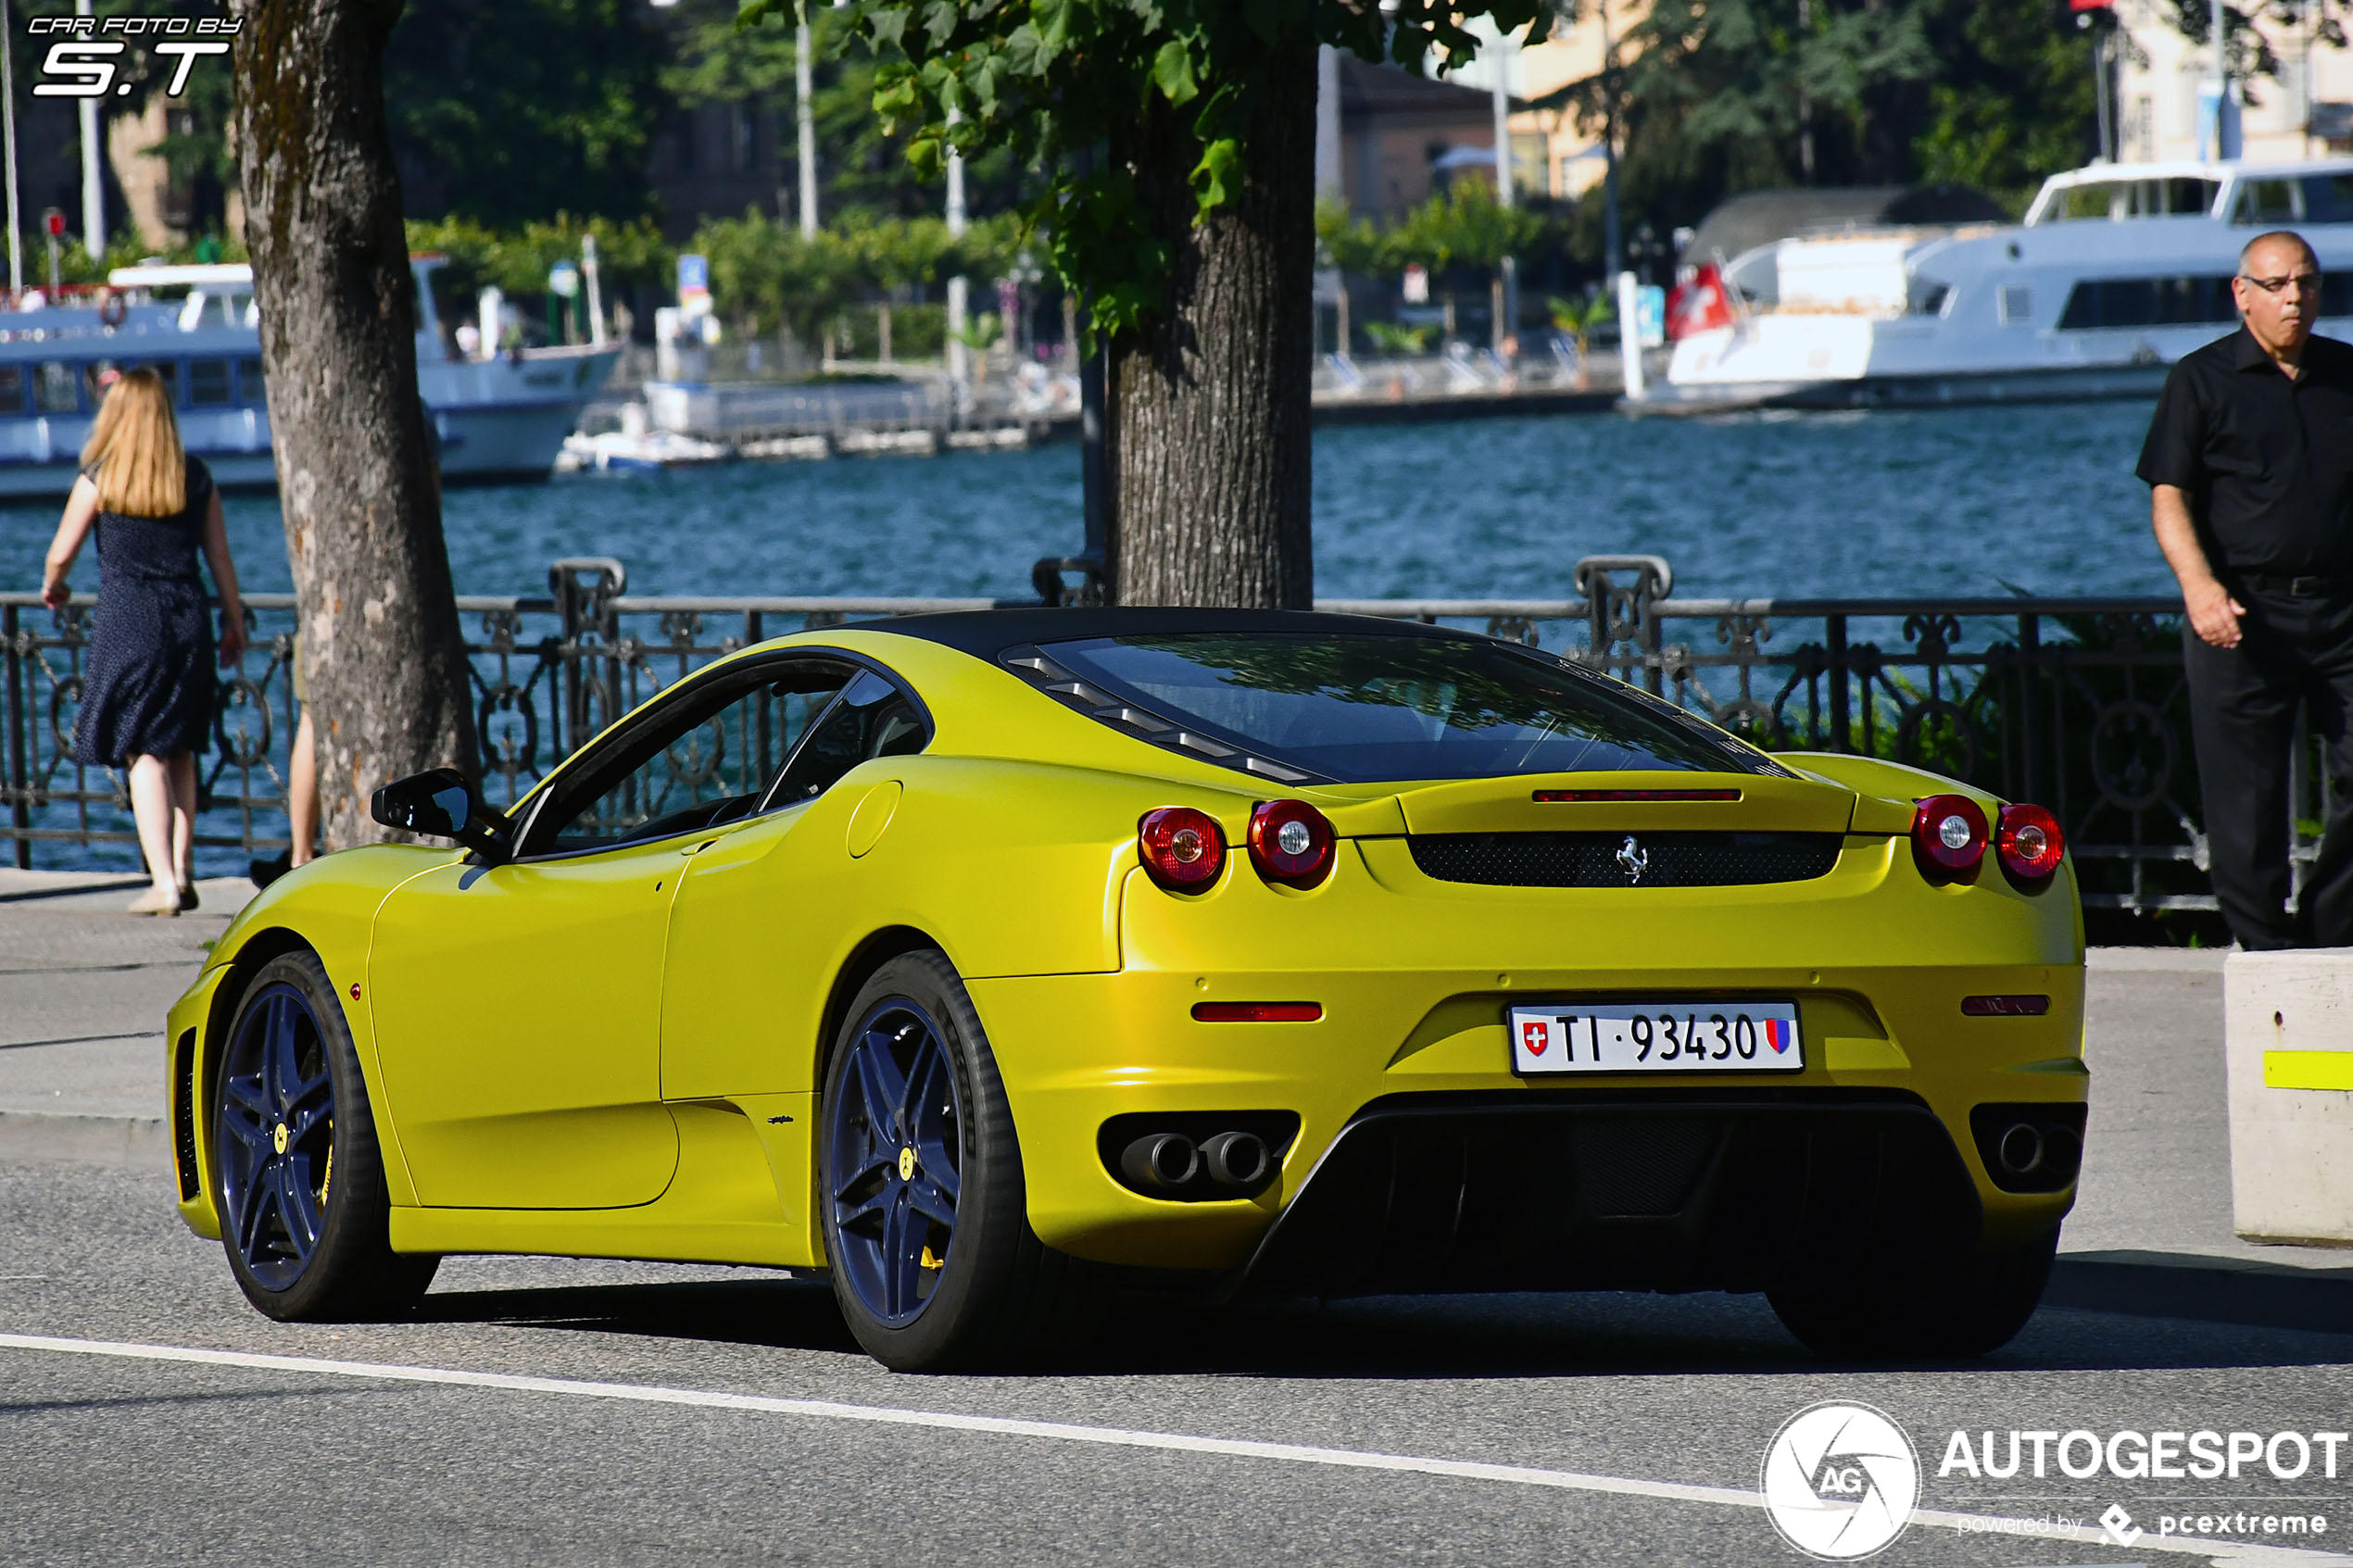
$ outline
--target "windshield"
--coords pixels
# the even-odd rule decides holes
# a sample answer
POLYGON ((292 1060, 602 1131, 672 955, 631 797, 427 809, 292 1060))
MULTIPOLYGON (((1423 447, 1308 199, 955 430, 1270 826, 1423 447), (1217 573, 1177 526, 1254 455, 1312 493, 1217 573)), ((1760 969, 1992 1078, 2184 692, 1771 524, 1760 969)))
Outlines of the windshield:
POLYGON ((1784 769, 1731 736, 1671 706, 1514 645, 1395 634, 1207 633, 1088 639, 1050 644, 1042 651, 1088 681, 1202 732, 1339 781, 1377 782, 1606 771, 1708 771, 1787 775, 1784 769))

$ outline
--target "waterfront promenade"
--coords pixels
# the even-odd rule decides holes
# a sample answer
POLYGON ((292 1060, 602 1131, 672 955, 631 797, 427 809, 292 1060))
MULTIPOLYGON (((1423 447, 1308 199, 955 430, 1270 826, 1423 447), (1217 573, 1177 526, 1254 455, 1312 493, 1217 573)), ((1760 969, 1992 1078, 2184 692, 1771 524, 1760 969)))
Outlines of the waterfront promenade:
MULTIPOLYGON (((2353 1252, 2248 1245, 2233 1236, 2222 1062, 2221 953, 2206 949, 2098 948, 2092 953, 2086 1052, 2095 1083, 2081 1200, 2065 1231, 2065 1261, 2053 1299, 2082 1306, 2290 1327, 2353 1326, 2353 1252)), ((156 1205, 167 1204, 161 1019, 252 886, 231 877, 204 881, 200 911, 176 920, 133 920, 120 909, 143 884, 134 876, 0 871, 0 1164, 63 1160, 112 1165, 152 1174, 156 1205)))

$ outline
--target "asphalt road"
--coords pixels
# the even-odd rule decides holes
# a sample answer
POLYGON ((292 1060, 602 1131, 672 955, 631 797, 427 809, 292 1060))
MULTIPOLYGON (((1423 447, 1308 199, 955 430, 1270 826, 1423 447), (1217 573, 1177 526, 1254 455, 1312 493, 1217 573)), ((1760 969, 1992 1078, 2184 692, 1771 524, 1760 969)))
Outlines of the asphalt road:
POLYGON ((1903 1425, 1924 1463, 1921 1506, 1949 1513, 2089 1520, 2119 1502, 2150 1531, 2132 1548, 1916 1524, 1877 1561, 1889 1563, 2160 1563, 2284 1559, 2158 1551, 2157 1515, 2183 1511, 2320 1513, 2353 1550, 2353 1451, 2340 1452, 2339 1477, 2203 1483, 1939 1476, 1953 1430, 2344 1430, 2353 1408, 2353 1338, 2046 1311, 2007 1351, 1981 1363, 1883 1371, 1813 1363, 1755 1299, 1712 1297, 1385 1300, 1240 1313, 1121 1308, 1067 1367, 1026 1378, 893 1376, 854 1351, 823 1286, 759 1271, 522 1260, 453 1261, 414 1322, 341 1327, 272 1325, 243 1304, 217 1248, 182 1231, 160 1178, 93 1166, 0 1165, 0 1561, 15 1563, 1195 1562, 1800 1563, 1752 1501, 1766 1445, 1788 1417, 1820 1399, 1867 1400, 1903 1425), (230 1353, 228 1363, 157 1358, 185 1348, 230 1353))

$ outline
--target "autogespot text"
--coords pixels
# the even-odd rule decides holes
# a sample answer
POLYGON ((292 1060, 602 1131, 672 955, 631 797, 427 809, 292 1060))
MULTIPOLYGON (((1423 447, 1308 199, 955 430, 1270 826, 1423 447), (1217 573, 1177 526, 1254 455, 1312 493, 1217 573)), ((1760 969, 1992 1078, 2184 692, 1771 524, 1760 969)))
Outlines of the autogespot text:
POLYGON ((1969 1432, 1953 1431, 1938 1473, 1940 1477, 2011 1478, 2026 1473, 2039 1479, 2056 1472, 2078 1481, 2104 1474, 2120 1480, 2159 1479, 2236 1480, 2255 1474, 2258 1465, 2274 1480, 2295 1480, 2315 1471, 2324 1479, 2337 1477, 2341 1447, 2349 1440, 2347 1432, 2315 1432, 2119 1431, 2105 1436, 2081 1429, 2062 1433, 2055 1430, 1983 1432, 1974 1444, 1969 1432))

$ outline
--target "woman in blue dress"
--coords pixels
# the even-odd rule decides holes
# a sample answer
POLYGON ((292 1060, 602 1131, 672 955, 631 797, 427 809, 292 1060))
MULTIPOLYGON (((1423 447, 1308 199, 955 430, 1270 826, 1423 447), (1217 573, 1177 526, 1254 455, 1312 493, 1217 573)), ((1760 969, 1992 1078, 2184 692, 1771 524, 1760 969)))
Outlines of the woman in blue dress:
POLYGON ((182 451, 167 383, 152 370, 134 370, 109 389, 82 455, 82 466, 46 558, 43 596, 54 608, 69 602, 68 574, 84 541, 96 531, 101 577, 74 736, 74 759, 85 765, 127 769, 134 817, 154 886, 129 907, 133 914, 175 915, 196 905, 190 858, 196 790, 195 757, 211 724, 216 681, 210 664, 234 665, 245 647, 243 611, 217 490, 204 463, 182 451), (221 607, 220 635, 215 645, 197 565, 199 550, 209 564, 221 607))

